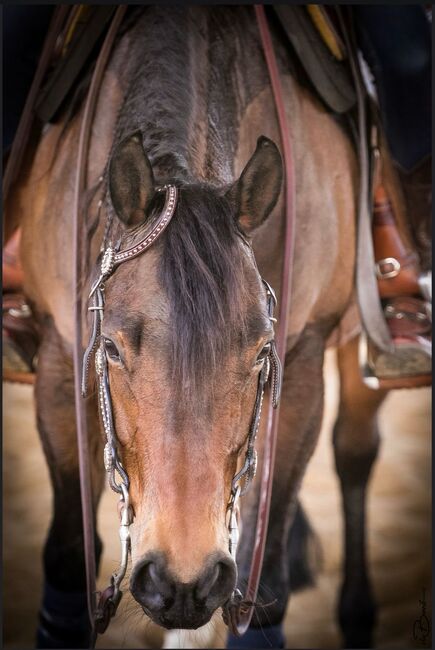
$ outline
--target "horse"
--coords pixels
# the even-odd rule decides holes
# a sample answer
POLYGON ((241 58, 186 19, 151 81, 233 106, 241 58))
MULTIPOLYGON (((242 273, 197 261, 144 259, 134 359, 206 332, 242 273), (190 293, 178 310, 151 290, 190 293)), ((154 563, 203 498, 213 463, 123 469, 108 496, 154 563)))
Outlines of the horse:
MULTIPOLYGON (((229 553, 226 511, 232 479, 242 459, 259 377, 273 332, 259 271, 280 297, 284 223, 283 172, 275 108, 252 6, 153 7, 130 8, 110 58, 97 103, 90 142, 81 236, 85 251, 80 288, 85 302, 97 273, 103 241, 117 242, 121 236, 134 243, 160 205, 156 187, 174 183, 180 195, 173 219, 154 245, 139 257, 120 266, 106 284, 103 328, 116 428, 123 464, 130 478, 130 497, 133 510, 131 593, 148 617, 166 629, 204 626, 248 575, 258 498, 258 483, 242 500, 242 532, 236 563, 229 553)), ((323 362, 325 347, 352 304, 354 293, 356 202, 359 170, 353 145, 344 124, 328 112, 309 87, 275 23, 271 22, 294 152, 296 208, 295 253, 271 510, 258 605, 246 638, 253 648, 269 633, 284 647, 279 631, 291 590, 311 579, 307 556, 310 529, 297 499, 300 485, 319 433, 323 404, 323 362)), ((21 224, 25 291, 41 329, 35 392, 38 428, 53 485, 53 516, 44 549, 45 586, 38 633, 38 647, 86 647, 89 640, 74 400, 72 352, 74 339, 72 258, 73 197, 85 79, 68 110, 45 129, 6 206, 11 221, 21 224)), ((345 516, 344 578, 338 610, 346 647, 369 647, 376 616, 366 565, 364 508, 366 484, 380 444, 375 414, 387 391, 368 390, 359 376, 356 337, 339 347, 340 405, 333 440, 345 516)), ((86 398, 95 518, 105 479, 96 391, 86 398)), ((384 176, 398 216, 402 213, 399 189, 387 152, 383 149, 384 176)), ((95 535, 96 562, 101 557, 102 541, 95 535)), ((83 314, 83 328, 88 335, 90 320, 83 314)), ((264 435, 264 421, 259 430, 259 449, 264 435)))

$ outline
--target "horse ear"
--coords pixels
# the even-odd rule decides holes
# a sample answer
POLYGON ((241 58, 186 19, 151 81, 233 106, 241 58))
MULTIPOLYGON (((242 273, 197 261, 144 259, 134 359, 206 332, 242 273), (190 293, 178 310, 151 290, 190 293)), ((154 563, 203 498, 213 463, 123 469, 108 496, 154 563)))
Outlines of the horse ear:
POLYGON ((256 150, 245 167, 239 179, 229 190, 229 198, 236 202, 237 219, 242 229, 247 233, 251 232, 264 222, 276 204, 281 190, 283 171, 281 156, 277 147, 272 140, 262 136, 257 140, 256 150))
POLYGON ((144 221, 146 210, 154 193, 154 180, 152 168, 143 148, 141 132, 137 132, 122 141, 116 148, 111 158, 109 170, 109 188, 112 204, 119 218, 128 226, 138 225, 144 221))

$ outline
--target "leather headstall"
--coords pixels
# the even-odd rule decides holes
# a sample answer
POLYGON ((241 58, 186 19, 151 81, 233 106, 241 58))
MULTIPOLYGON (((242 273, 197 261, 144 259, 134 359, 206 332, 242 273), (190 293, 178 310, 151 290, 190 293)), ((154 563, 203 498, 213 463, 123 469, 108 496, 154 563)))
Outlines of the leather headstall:
MULTIPOLYGON (((89 296, 89 310, 93 316, 90 339, 83 358, 82 387, 82 395, 86 398, 90 362, 94 354, 97 382, 100 414, 105 436, 104 461, 110 487, 120 495, 121 524, 120 528, 121 550, 122 555, 119 570, 111 575, 111 584, 103 593, 96 611, 95 622, 96 632, 103 632, 114 614, 122 596, 120 586, 126 572, 130 547, 129 527, 133 519, 129 501, 129 479, 121 461, 118 450, 118 440, 114 423, 105 340, 101 330, 105 304, 105 284, 120 264, 135 258, 150 248, 164 231, 173 217, 177 205, 178 189, 172 185, 166 185, 156 190, 166 192, 165 205, 160 215, 146 230, 141 240, 135 245, 122 249, 122 237, 116 247, 109 245, 103 254, 98 277, 92 286, 89 296)), ((256 398, 247 439, 245 456, 243 465, 233 478, 227 511, 228 515, 229 550, 235 562, 239 536, 238 529, 238 501, 247 491, 256 472, 257 462, 257 454, 255 444, 260 421, 264 392, 270 378, 273 408, 277 407, 280 395, 282 376, 280 360, 276 351, 275 340, 268 342, 269 349, 259 373, 256 398)), ((261 278, 266 294, 268 317, 272 323, 277 322, 273 315, 276 304, 276 296, 269 284, 261 278)), ((241 597, 240 591, 236 589, 232 597, 241 597)), ((252 248, 243 236, 242 241, 249 247, 252 255, 252 248)))

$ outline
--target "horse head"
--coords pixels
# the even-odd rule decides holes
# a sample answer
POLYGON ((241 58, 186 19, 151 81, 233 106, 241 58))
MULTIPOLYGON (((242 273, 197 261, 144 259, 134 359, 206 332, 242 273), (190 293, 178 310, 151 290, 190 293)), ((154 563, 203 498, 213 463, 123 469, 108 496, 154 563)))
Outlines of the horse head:
MULTIPOLYGON (((229 551, 227 509, 232 480, 243 457, 257 393, 258 382, 274 333, 265 291, 248 239, 266 219, 276 204, 282 184, 282 161, 275 143, 262 137, 238 180, 230 186, 218 187, 207 184, 179 184, 176 211, 165 231, 145 253, 120 265, 105 284, 105 308, 101 331, 107 360, 114 422, 123 466, 129 477, 134 523, 131 527, 132 570, 130 588, 135 599, 155 622, 167 628, 195 628, 206 623, 217 608, 229 599, 237 580, 236 563, 229 551)), ((116 215, 115 226, 124 241, 133 246, 161 211, 165 194, 156 191, 153 169, 142 145, 141 135, 136 133, 122 141, 113 151, 109 168, 109 195, 116 215)))

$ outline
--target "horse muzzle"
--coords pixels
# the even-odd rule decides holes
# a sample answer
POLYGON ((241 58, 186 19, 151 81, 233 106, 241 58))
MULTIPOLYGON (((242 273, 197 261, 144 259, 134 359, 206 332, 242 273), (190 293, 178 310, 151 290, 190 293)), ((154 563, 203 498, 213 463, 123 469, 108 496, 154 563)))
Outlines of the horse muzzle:
POLYGON ((215 611, 227 601, 235 587, 237 576, 237 570, 234 561, 227 555, 219 551, 209 556, 198 578, 191 582, 187 583, 180 582, 171 574, 166 557, 161 553, 147 553, 136 565, 133 570, 130 582, 130 589, 134 598, 142 607, 145 613, 156 623, 168 629, 178 628, 185 629, 195 629, 207 623, 215 611))

